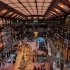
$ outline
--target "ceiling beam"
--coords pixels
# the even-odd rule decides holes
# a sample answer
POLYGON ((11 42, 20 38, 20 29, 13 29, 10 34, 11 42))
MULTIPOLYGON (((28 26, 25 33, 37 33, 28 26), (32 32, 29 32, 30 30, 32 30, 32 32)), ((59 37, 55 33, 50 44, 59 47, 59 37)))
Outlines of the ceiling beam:
POLYGON ((22 3, 20 0, 17 1, 28 11, 31 15, 32 15, 28 10, 22 3))
POLYGON ((62 7, 57 6, 57 8, 61 11, 66 14, 68 14, 66 11, 61 8, 62 7))
MULTIPOLYGON (((38 10, 37 5, 37 1, 35 0, 36 5, 37 15, 38 15, 38 10)), ((36 17, 38 18, 38 16, 36 17)))
POLYGON ((48 14, 48 10, 49 12, 51 8, 57 0, 53 0, 51 3, 51 4, 48 8, 45 14, 44 13, 44 17, 48 14))
MULTIPOLYGON (((28 0, 27 1, 30 7, 33 12, 34 14, 34 12, 31 6, 28 1, 28 0)), ((33 19, 32 15, 31 18, 33 19)))
POLYGON ((7 10, 15 13, 21 16, 27 17, 25 15, 20 12, 9 6, 7 5, 9 4, 6 4, 0 1, 0 7, 3 6, 3 9, 7 9, 7 10))
POLYGON ((59 0, 64 3, 70 8, 70 2, 69 2, 66 0, 59 0))

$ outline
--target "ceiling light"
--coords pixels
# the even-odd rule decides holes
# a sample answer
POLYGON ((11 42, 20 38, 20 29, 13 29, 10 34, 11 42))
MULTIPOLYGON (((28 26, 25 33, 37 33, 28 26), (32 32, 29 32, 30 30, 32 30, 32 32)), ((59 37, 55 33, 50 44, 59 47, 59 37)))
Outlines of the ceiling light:
POLYGON ((6 15, 6 16, 10 16, 13 12, 11 12, 6 15))
POLYGON ((17 15, 16 18, 17 18, 21 15, 17 15))
POLYGON ((11 16, 14 17, 18 14, 14 14, 14 15, 11 16))
POLYGON ((49 17, 51 15, 53 15, 53 13, 49 13, 49 17))
POLYGON ((56 8, 55 8, 54 9, 54 10, 60 13, 62 12, 58 9, 56 8))
POLYGON ((4 9, 0 12, 3 14, 7 12, 7 11, 8 10, 4 9))
POLYGON ((65 5, 61 3, 58 3, 58 6, 66 10, 68 7, 65 5))
POLYGON ((52 0, 45 0, 45 2, 52 2, 52 0))
POLYGON ((40 3, 41 1, 43 4, 44 0, 35 0, 40 3))
POLYGON ((57 14, 53 11, 50 12, 56 15, 57 14))

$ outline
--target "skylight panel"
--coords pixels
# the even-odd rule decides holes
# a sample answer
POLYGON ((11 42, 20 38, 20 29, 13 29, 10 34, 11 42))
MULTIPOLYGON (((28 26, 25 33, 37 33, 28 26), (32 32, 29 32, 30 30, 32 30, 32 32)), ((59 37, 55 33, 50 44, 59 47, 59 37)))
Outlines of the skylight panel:
POLYGON ((20 2, 26 2, 27 4, 27 0, 20 0, 20 2))
POLYGON ((31 7, 32 5, 32 7, 35 6, 37 5, 34 3, 29 3, 31 7))
POLYGON ((45 0, 45 2, 52 2, 52 0, 45 0))
POLYGON ((37 6, 43 6, 43 3, 37 3, 37 6))
POLYGON ((1 12, 1 14, 3 14, 7 12, 9 10, 3 9, 1 12))
POLYGON ((28 2, 35 2, 35 0, 28 0, 28 2))
POLYGON ((40 2, 44 2, 44 0, 35 0, 40 3, 40 2))
POLYGON ((46 11, 46 9, 45 9, 41 11, 46 11))
POLYGON ((34 12, 31 10, 29 10, 29 12, 34 12))
POLYGON ((34 11, 35 14, 37 14, 37 11, 34 11))
POLYGON ((17 8, 14 9, 19 10, 21 9, 17 7, 17 8))
POLYGON ((27 9, 24 8, 21 7, 19 8, 23 11, 27 9))
POLYGON ((8 0, 11 1, 13 3, 17 3, 19 1, 17 0, 8 0))
POLYGON ((42 11, 42 15, 44 15, 46 13, 42 11))
POLYGON ((43 7, 43 10, 47 10, 49 8, 47 7, 43 7))
POLYGON ((14 4, 7 4, 10 6, 14 8, 14 7, 18 7, 14 4))
POLYGON ((10 3, 12 3, 8 0, 0 0, 1 1, 7 4, 10 3))
POLYGON ((38 12, 41 12, 43 10, 38 10, 38 12))
POLYGON ((30 7, 34 10, 36 10, 36 7, 30 7))
POLYGON ((25 12, 23 12, 24 15, 29 15, 25 12))
POLYGON ((27 14, 31 14, 27 11, 26 12, 27 14))
POLYGON ((22 3, 24 6, 28 6, 29 8, 29 3, 22 3))
POLYGON ((44 6, 49 6, 51 4, 49 3, 44 3, 44 6))
POLYGON ((38 11, 38 15, 41 15, 41 11, 38 11))
POLYGON ((29 12, 33 15, 35 14, 33 12, 29 12))
POLYGON ((19 7, 24 7, 19 3, 15 3, 16 6, 19 7))
POLYGON ((31 10, 31 7, 26 7, 26 9, 31 10))
POLYGON ((37 7, 38 10, 42 10, 42 7, 37 7))

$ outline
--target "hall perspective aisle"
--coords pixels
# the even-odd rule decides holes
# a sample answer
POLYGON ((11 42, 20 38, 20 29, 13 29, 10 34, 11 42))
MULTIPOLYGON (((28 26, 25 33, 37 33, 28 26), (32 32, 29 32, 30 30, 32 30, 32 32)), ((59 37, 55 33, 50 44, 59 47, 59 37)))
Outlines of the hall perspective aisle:
MULTIPOLYGON (((27 42, 32 48, 32 50, 36 50, 38 55, 42 55, 42 54, 46 55, 46 53, 44 51, 38 50, 38 45, 36 45, 36 42, 27 42)), ((34 66, 36 66, 36 68, 40 67, 41 68, 42 63, 38 62, 33 62, 35 63, 32 63, 28 65, 27 66, 25 69, 26 70, 33 70, 34 66)), ((45 66, 46 70, 50 70, 50 64, 47 62, 45 62, 45 66)))
MULTIPOLYGON (((20 67, 20 63, 22 58, 24 46, 22 46, 22 48, 21 53, 19 50, 17 54, 18 54, 16 59, 16 63, 14 65, 14 70, 20 70, 19 67, 20 67)), ((37 60, 33 63, 29 63, 24 70, 33 70, 34 66, 38 67, 36 68, 40 67, 41 68, 42 63, 36 61, 38 60, 35 58, 37 60)), ((36 42, 26 42, 30 45, 28 46, 31 46, 32 50, 40 51, 37 53, 41 55, 42 53, 45 54, 45 52, 43 51, 37 50, 36 42)), ((45 66, 46 70, 50 70, 50 64, 47 62, 45 62, 45 66)))

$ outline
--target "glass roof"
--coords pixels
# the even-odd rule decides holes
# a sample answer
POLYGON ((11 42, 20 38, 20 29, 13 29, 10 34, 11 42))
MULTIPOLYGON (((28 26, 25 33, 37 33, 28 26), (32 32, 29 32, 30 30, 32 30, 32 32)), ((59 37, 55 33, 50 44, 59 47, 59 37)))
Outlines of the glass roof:
MULTIPOLYGON (((53 0, 0 0, 1 1, 5 3, 6 4, 7 4, 13 8, 17 10, 23 14, 27 16, 34 15, 42 15, 43 16, 46 12, 48 8, 53 0)), ((35 16, 35 18, 36 18, 36 17, 35 16)))

